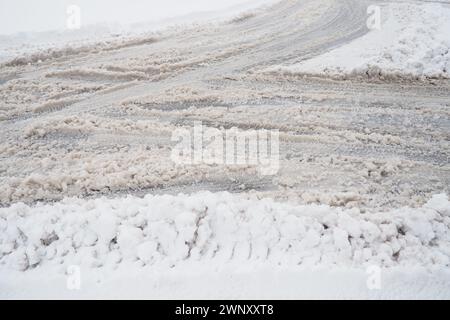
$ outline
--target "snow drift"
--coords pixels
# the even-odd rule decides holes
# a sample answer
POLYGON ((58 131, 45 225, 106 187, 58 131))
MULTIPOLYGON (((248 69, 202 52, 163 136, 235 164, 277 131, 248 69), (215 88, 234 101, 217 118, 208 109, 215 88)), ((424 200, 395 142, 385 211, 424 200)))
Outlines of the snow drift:
POLYGON ((406 79, 450 78, 450 7, 446 4, 435 4, 389 3, 382 5, 381 10, 382 24, 380 30, 374 29, 362 37, 322 55, 288 66, 277 66, 269 68, 268 72, 279 72, 291 74, 319 75, 340 78, 347 78, 351 77, 383 79, 406 79))

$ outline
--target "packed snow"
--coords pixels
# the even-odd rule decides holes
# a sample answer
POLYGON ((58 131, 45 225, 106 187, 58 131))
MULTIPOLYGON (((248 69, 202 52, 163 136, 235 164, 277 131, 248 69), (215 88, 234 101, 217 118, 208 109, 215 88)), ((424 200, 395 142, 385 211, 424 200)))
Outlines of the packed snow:
POLYGON ((316 268, 286 267, 268 264, 248 263, 237 262, 215 267, 200 263, 181 263, 173 268, 150 266, 135 268, 129 265, 119 266, 116 270, 92 269, 83 268, 77 269, 68 269, 66 273, 47 268, 37 268, 26 272, 8 271, 7 276, 0 272, 0 298, 5 299, 97 299, 203 299, 207 300, 214 299, 262 299, 266 300, 279 299, 431 299, 450 299, 450 271, 443 269, 432 271, 421 268, 407 268, 397 267, 380 270, 380 287, 371 286, 372 268, 367 270, 348 267, 342 268, 332 268, 320 267, 316 268))
POLYGON ((339 78, 359 77, 364 78, 387 79, 403 79, 450 78, 450 6, 446 3, 407 3, 379 3, 381 10, 380 14, 381 22, 380 28, 374 27, 365 35, 344 45, 322 55, 290 65, 270 67, 267 71, 297 74, 329 76, 339 78))

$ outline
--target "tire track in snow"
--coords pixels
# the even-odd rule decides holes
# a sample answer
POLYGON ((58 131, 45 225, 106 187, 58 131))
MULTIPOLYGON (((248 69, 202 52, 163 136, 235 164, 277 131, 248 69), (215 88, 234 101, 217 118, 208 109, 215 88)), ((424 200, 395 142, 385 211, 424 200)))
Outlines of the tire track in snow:
POLYGON ((386 207, 423 204, 432 194, 448 190, 450 183, 448 132, 449 124, 449 83, 371 83, 263 75, 257 72, 272 64, 295 62, 320 54, 366 33, 366 8, 370 1, 350 0, 317 0, 293 1, 283 0, 268 10, 239 21, 168 32, 152 43, 138 41, 131 46, 112 45, 94 53, 46 60, 38 64, 9 67, 5 71, 21 76, 1 85, 0 92, 9 97, 21 93, 17 100, 1 106, 5 111, 0 129, 4 141, 0 146, 0 183, 5 187, 0 195, 2 206, 17 201, 56 200, 68 195, 94 196, 100 194, 134 193, 141 194, 148 190, 162 190, 166 192, 193 191, 207 188, 232 191, 254 191, 280 199, 292 199, 309 203, 321 202, 341 206, 386 207), (233 170, 203 166, 196 168, 178 168, 168 162, 170 130, 182 125, 189 126, 196 119, 214 127, 277 128, 283 133, 280 173, 272 179, 260 180, 251 169, 233 170), (47 112, 35 114, 33 108, 46 105, 45 95, 50 92, 72 101, 81 100, 63 108, 45 108, 47 112), (69 119, 96 116, 102 125, 82 127, 69 119), (122 119, 129 120, 132 136, 121 130, 122 119), (135 72, 143 72, 151 78, 129 79, 135 72), (24 133, 35 128, 39 134, 26 137, 24 133), (55 120, 66 124, 62 129, 54 125, 55 120), (78 88, 88 83, 97 89, 78 88), (150 129, 141 130, 140 120, 150 129), (39 100, 37 107, 29 105, 39 100), (81 78, 72 77, 77 71, 81 78), (53 73, 57 78, 44 76, 53 73), (181 93, 173 95, 179 88, 181 93))

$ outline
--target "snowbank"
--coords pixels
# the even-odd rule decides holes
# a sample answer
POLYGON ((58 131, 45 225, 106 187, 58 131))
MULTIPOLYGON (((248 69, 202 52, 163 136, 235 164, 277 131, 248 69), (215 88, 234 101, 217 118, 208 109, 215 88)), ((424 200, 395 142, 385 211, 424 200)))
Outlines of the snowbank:
POLYGON ((322 55, 290 66, 279 66, 268 68, 268 72, 281 72, 291 74, 320 75, 341 78, 355 77, 368 78, 393 79, 398 78, 418 79, 431 78, 450 78, 450 7, 445 4, 429 3, 425 4, 399 3, 381 4, 381 14, 382 24, 380 30, 374 29, 362 37, 322 55))
POLYGON ((269 199, 260 200, 227 193, 216 194, 204 192, 193 195, 129 197, 118 199, 99 199, 87 200, 72 198, 53 204, 39 204, 31 207, 20 203, 0 210, 0 298, 56 298, 61 299, 96 298, 166 298, 195 299, 216 298, 227 299, 374 298, 390 299, 411 298, 450 298, 450 203, 446 195, 436 195, 420 209, 403 208, 386 212, 363 214, 356 209, 350 210, 315 205, 301 206, 277 203, 269 199), (373 267, 380 268, 380 287, 374 289, 368 285, 373 267), (79 278, 79 287, 71 288, 74 275, 79 278))
POLYGON ((0 268, 8 270, 28 270, 49 265, 66 267, 70 265, 78 265, 89 268, 116 268, 119 264, 152 265, 171 267, 191 261, 221 266, 231 262, 250 263, 262 262, 281 266, 337 266, 348 267, 376 265, 383 267, 405 266, 436 267, 448 267, 450 263, 450 203, 445 195, 437 195, 421 208, 405 208, 384 212, 363 214, 357 209, 343 209, 320 205, 296 206, 267 199, 259 200, 226 193, 216 194, 205 192, 190 196, 148 195, 143 198, 129 196, 125 198, 87 200, 71 198, 52 204, 40 204, 31 207, 23 204, 15 204, 10 207, 0 209, 0 268))

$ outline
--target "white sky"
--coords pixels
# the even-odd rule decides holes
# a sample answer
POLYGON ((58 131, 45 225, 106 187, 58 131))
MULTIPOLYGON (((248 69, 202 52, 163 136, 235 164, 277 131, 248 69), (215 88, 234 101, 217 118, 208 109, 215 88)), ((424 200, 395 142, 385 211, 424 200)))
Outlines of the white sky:
MULTIPOLYGON (((250 0, 0 0, 0 34, 11 34, 19 32, 36 32, 61 29, 65 28, 67 17, 66 11, 68 6, 73 4, 79 6, 81 10, 81 19, 82 25, 87 25, 104 22, 117 22, 124 24, 139 22, 149 22, 171 17, 183 15, 194 12, 224 9, 234 5, 248 3, 250 0)), ((267 0, 252 0, 257 3, 263 3, 267 0)))

